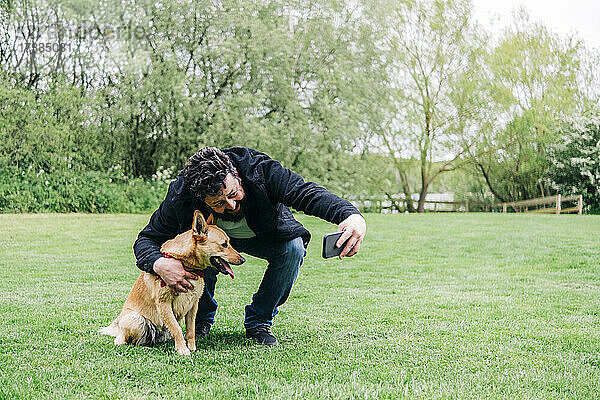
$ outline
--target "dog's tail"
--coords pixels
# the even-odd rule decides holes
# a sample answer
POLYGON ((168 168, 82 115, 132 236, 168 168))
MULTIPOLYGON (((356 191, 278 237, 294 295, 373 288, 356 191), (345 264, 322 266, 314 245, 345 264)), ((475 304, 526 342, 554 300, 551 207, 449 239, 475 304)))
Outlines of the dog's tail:
POLYGON ((116 337, 118 333, 118 325, 119 317, 117 317, 109 326, 100 328, 98 331, 101 334, 107 335, 109 336, 116 337))

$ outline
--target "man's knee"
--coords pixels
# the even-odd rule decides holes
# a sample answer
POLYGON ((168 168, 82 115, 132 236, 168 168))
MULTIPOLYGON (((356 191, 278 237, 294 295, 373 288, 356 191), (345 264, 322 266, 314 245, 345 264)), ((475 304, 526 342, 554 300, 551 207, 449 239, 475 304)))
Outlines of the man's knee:
POLYGON ((267 259, 269 262, 269 269, 283 272, 284 271, 296 274, 306 254, 301 238, 297 238, 277 245, 267 259))
POLYGON ((304 247, 303 240, 300 238, 296 238, 286 243, 286 259, 292 264, 299 267, 301 264, 306 254, 306 251, 304 247))

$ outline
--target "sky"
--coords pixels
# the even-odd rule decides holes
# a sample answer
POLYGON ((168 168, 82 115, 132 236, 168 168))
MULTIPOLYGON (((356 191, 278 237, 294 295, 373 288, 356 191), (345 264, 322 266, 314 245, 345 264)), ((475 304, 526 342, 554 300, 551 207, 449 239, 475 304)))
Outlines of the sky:
POLYGON ((507 25, 512 11, 523 5, 529 12, 530 18, 534 21, 542 21, 546 27, 560 34, 578 33, 578 37, 582 39, 590 46, 600 49, 600 0, 472 0, 475 16, 481 24, 495 32, 500 32, 503 27, 507 25), (491 22, 492 18, 496 21, 491 22))

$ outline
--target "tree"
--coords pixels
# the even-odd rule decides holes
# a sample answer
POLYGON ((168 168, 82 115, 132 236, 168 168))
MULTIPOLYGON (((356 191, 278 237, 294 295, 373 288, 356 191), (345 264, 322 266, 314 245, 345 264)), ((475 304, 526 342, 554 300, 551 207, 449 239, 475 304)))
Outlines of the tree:
POLYGON ((473 22, 470 2, 461 0, 431 0, 422 2, 406 1, 385 1, 370 9, 370 15, 380 34, 379 47, 386 61, 387 80, 380 83, 380 91, 392 100, 383 122, 373 134, 372 145, 375 151, 384 152, 394 164, 402 181, 402 187, 407 199, 409 212, 415 210, 410 199, 413 191, 408 178, 408 164, 401 159, 418 159, 419 171, 419 198, 416 211, 423 212, 426 196, 430 185, 441 173, 459 168, 469 161, 464 158, 477 141, 478 122, 476 117, 481 106, 480 85, 483 33, 473 22))
MULTIPOLYGON (((360 57, 359 16, 354 7, 341 1, 289 1, 247 2, 238 0, 206 1, 169 0, 160 2, 141 0, 133 8, 128 0, 108 0, 94 3, 51 0, 17 0, 0 3, 0 68, 12 88, 29 90, 33 98, 52 102, 44 110, 76 132, 74 143, 95 143, 97 150, 91 158, 102 160, 100 170, 118 166, 129 176, 149 178, 159 169, 179 170, 190 155, 200 147, 208 145, 223 147, 234 145, 252 146, 266 152, 311 179, 316 179, 334 189, 348 191, 353 159, 342 155, 352 150, 356 136, 360 133, 355 87, 359 82, 353 63, 360 57), (39 43, 50 44, 50 51, 37 51, 39 43)), ((86 158, 84 147, 68 146, 80 160, 86 158)))
POLYGON ((579 67, 578 51, 580 44, 569 38, 563 39, 549 31, 542 25, 530 22, 526 13, 522 11, 515 15, 514 26, 505 31, 499 43, 490 52, 486 60, 489 105, 487 112, 480 114, 483 120, 481 140, 475 152, 471 154, 480 172, 484 177, 491 191, 500 201, 511 201, 549 195, 550 188, 545 185, 544 177, 549 167, 547 151, 559 138, 558 121, 577 109, 578 88, 577 83, 579 67))

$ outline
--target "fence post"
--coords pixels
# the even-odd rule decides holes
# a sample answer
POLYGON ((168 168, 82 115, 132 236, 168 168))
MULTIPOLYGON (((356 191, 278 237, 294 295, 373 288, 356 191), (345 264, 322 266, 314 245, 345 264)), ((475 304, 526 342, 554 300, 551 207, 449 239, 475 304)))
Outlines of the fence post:
POLYGON ((506 203, 502 203, 503 211, 503 213, 506 213, 507 211, 507 205, 506 203))
POLYGON ((582 215, 583 201, 582 195, 579 195, 578 202, 578 215, 582 215))
POLYGON ((556 213, 558 216, 561 212, 561 194, 557 194, 556 197, 556 213))
POLYGON ((469 210, 469 201, 467 198, 466 203, 466 211, 468 214, 469 210))

